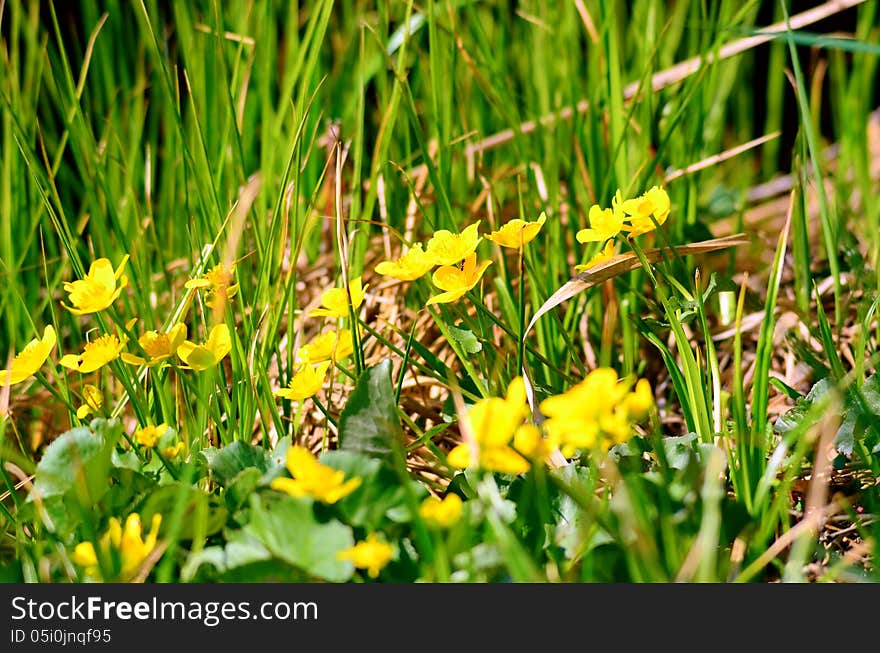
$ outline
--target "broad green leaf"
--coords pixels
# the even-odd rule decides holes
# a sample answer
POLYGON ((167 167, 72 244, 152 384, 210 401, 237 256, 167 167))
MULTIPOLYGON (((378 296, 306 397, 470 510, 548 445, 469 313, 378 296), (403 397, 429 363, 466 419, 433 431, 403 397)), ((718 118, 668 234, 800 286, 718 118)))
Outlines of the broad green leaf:
MULTIPOLYGON (((401 509, 405 509, 406 497, 406 488, 401 485, 399 476, 379 460, 349 451, 331 451, 321 456, 321 463, 343 471, 346 479, 360 477, 362 481, 360 488, 334 505, 348 525, 364 527, 368 531, 377 530, 384 521, 400 521, 401 509)), ((421 483, 412 482, 413 490, 419 501, 428 495, 421 483)), ((408 517, 407 521, 412 518, 406 510, 408 517)))
POLYGON ((99 501, 109 489, 108 477, 110 472, 112 451, 122 431, 120 422, 95 419, 89 427, 78 427, 61 435, 47 447, 36 469, 34 488, 27 500, 44 499, 53 496, 72 494, 82 507, 90 507, 99 501))
POLYGON ((213 568, 219 575, 236 568, 260 562, 271 560, 272 555, 258 539, 242 531, 233 531, 228 534, 226 546, 211 546, 189 556, 181 571, 181 580, 189 582, 196 578, 201 567, 207 565, 213 568))
POLYGON ((224 486, 231 482, 234 477, 246 468, 255 468, 262 472, 266 472, 269 468, 269 456, 265 449, 243 441, 236 441, 222 448, 210 447, 201 452, 217 482, 224 486))
MULTIPOLYGON (((854 453, 855 443, 864 439, 870 449, 880 438, 880 431, 877 426, 880 422, 880 375, 871 375, 860 388, 850 387, 844 394, 843 408, 841 412, 842 421, 835 438, 835 446, 840 453, 850 456, 854 453)), ((827 377, 817 382, 806 396, 796 402, 795 406, 779 418, 774 427, 777 433, 784 434, 796 427, 806 418, 812 405, 831 389, 831 382, 827 377)))
POLYGON ((230 512, 234 512, 244 505, 251 493, 260 485, 262 475, 260 470, 254 467, 250 467, 241 471, 228 485, 223 495, 227 506, 230 512))
POLYGON ((351 528, 335 520, 322 523, 315 519, 312 500, 283 496, 265 502, 255 493, 251 498, 251 521, 245 529, 263 544, 274 556, 299 568, 314 577, 336 582, 347 581, 353 574, 354 568, 351 562, 338 559, 337 552, 353 546, 354 540, 351 528))
POLYGON ((393 464, 393 451, 403 446, 403 435, 398 416, 394 390, 391 379, 391 361, 388 359, 364 371, 349 398, 339 422, 339 432, 340 450, 360 452, 393 464))

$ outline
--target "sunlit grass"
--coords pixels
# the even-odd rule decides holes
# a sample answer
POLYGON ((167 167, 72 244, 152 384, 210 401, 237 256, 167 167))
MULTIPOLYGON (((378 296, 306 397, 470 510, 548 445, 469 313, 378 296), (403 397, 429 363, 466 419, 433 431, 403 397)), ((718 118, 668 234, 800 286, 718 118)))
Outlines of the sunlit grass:
POLYGON ((784 3, 664 2, 465 3, 326 1, 307 3, 80 3, 78 10, 37 2, 6 3, 0 15, 0 353, 0 459, 0 561, 7 580, 296 581, 733 581, 876 580, 880 399, 876 370, 880 152, 877 2, 793 14, 784 3))

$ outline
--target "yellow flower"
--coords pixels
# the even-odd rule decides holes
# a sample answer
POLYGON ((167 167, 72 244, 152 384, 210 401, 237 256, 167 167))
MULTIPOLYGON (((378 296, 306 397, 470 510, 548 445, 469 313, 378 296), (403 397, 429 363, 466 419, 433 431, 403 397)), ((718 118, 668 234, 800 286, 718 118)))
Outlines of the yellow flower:
POLYGON ((200 277, 187 281, 184 286, 189 289, 198 288, 209 288, 205 301, 208 306, 213 308, 217 306, 217 299, 221 301, 223 305, 237 294, 240 285, 233 283, 235 266, 228 267, 220 262, 200 277))
POLYGON ((60 364, 67 368, 76 370, 84 374, 92 372, 117 359, 125 345, 126 339, 120 340, 116 335, 106 334, 84 345, 83 353, 78 355, 68 354, 62 357, 60 364))
POLYGON ((305 447, 297 445, 288 448, 286 463, 287 468, 293 478, 277 478, 271 481, 270 488, 286 492, 295 497, 311 497, 324 503, 333 504, 348 495, 359 487, 362 481, 360 477, 344 480, 344 472, 321 464, 315 456, 305 447))
POLYGON ((624 401, 624 407, 630 417, 636 420, 641 420, 647 415, 654 403, 653 393, 649 382, 645 379, 641 379, 636 383, 635 390, 626 397, 624 401))
POLYGON ((528 222, 518 218, 510 220, 498 230, 486 236, 486 238, 503 247, 517 249, 527 244, 536 237, 546 220, 546 215, 543 211, 536 222, 528 222))
POLYGON ((627 200, 622 203, 622 210, 627 216, 631 226, 625 226, 624 230, 629 232, 631 236, 637 236, 654 230, 657 225, 662 225, 666 220, 670 211, 670 198, 664 189, 654 186, 638 198, 627 200))
POLYGON ((620 205, 620 192, 618 191, 610 209, 603 209, 598 205, 593 205, 589 211, 590 228, 581 229, 576 235, 577 240, 582 243, 593 242, 603 242, 614 237, 624 229, 624 214, 620 205))
POLYGON ((309 343, 301 347, 297 352, 297 356, 301 362, 317 363, 329 360, 341 360, 351 355, 354 350, 352 332, 348 329, 327 331, 316 337, 309 343))
POLYGON ((50 353, 55 346, 57 341, 55 330, 50 324, 44 328, 44 333, 41 339, 35 338, 30 341, 20 353, 15 356, 9 369, 0 370, 0 387, 8 385, 15 385, 34 375, 47 359, 50 353))
POLYGON ((381 570, 390 562, 393 552, 393 547, 387 543, 379 539, 376 533, 371 533, 366 539, 347 549, 339 551, 337 555, 338 559, 351 561, 357 569, 366 569, 371 578, 377 578, 381 570))
POLYGON ((510 383, 504 398, 494 397, 484 398, 476 402, 468 412, 467 417, 472 432, 475 438, 481 445, 492 446, 508 445, 515 431, 530 413, 526 401, 525 385, 522 377, 515 377, 510 383))
POLYGON ((128 364, 137 365, 145 365, 151 367, 163 362, 175 353, 186 338, 187 329, 185 324, 177 323, 165 333, 160 333, 154 330, 147 331, 137 339, 141 348, 146 352, 148 359, 125 352, 121 354, 122 360, 128 364))
POLYGON ((423 501, 419 509, 419 513, 422 518, 432 526, 441 529, 446 529, 451 527, 460 520, 462 512, 462 500, 456 493, 449 493, 442 500, 433 496, 429 497, 423 501))
POLYGON ((103 396, 97 386, 90 384, 86 384, 83 389, 84 404, 78 408, 76 415, 78 419, 82 420, 90 414, 95 414, 103 405, 103 396))
MULTIPOLYGON (((322 308, 314 309, 308 314, 312 317, 318 317, 345 318, 349 316, 349 296, 344 287, 328 289, 322 294, 321 299, 322 308)), ((351 304, 356 314, 365 296, 365 291, 370 285, 362 286, 360 277, 351 280, 349 284, 349 290, 351 298, 351 304)))
POLYGON ((438 230, 428 242, 426 248, 426 256, 436 265, 450 266, 460 262, 474 252, 480 240, 478 229, 480 221, 466 227, 459 235, 446 230, 438 230))
MULTIPOLYGON (((118 579, 128 580, 135 575, 143 563, 156 547, 162 516, 157 513, 153 515, 150 532, 144 539, 140 515, 133 513, 126 518, 124 529, 117 518, 110 518, 107 532, 99 539, 99 545, 104 556, 110 558, 118 558, 119 564, 118 579)), ((101 578, 96 551, 91 542, 81 542, 75 548, 71 558, 76 564, 84 567, 87 575, 94 578, 101 578)))
POLYGON ((143 447, 150 449, 156 446, 161 438, 172 428, 167 423, 162 423, 158 425, 149 425, 137 430, 134 435, 135 441, 143 447))
POLYGON ((586 264, 580 265, 576 265, 575 268, 578 271, 584 271, 609 260, 616 255, 615 244, 611 239, 605 245, 603 249, 593 256, 586 264))
MULTIPOLYGON (((476 462, 479 467, 491 471, 512 474, 519 474, 528 471, 530 463, 509 445, 529 414, 526 398, 525 386, 522 377, 516 377, 509 385, 505 398, 493 397, 481 399, 472 406, 466 417, 476 445, 476 462)), ((451 466, 463 469, 471 466, 474 461, 474 452, 470 443, 464 443, 453 448, 447 458, 451 466)))
POLYGON ((513 444, 516 451, 529 459, 542 463, 546 461, 553 451, 557 443, 557 439, 552 436, 544 437, 539 429, 532 424, 524 424, 518 427, 514 435, 513 444))
POLYGON ((479 465, 484 469, 505 474, 518 475, 527 472, 530 468, 529 462, 513 449, 508 446, 502 447, 483 448, 480 450, 479 465))
POLYGON ((164 458, 171 460, 175 458, 181 454, 184 450, 185 446, 183 442, 177 442, 176 444, 168 447, 163 448, 161 451, 164 458))
POLYGON ((423 251, 421 243, 416 243, 404 254, 395 261, 382 261, 375 268, 376 273, 404 281, 410 281, 420 278, 430 270, 434 265, 433 259, 423 251))
POLYGON ((198 345, 186 339, 177 349, 177 356, 193 370, 201 371, 214 366, 230 352, 232 345, 228 327, 224 324, 218 324, 211 329, 207 340, 204 344, 198 345))
POLYGON ((118 267, 114 270, 110 261, 106 258, 97 259, 91 265, 88 273, 84 279, 64 283, 64 289, 69 295, 69 300, 73 306, 68 306, 62 302, 62 306, 75 315, 82 315, 94 313, 108 308, 119 296, 128 282, 127 276, 122 273, 129 257, 126 253, 118 267))
POLYGON ((309 363, 304 363, 295 373, 289 382, 288 387, 280 389, 274 395, 293 401, 300 402, 315 395, 321 388, 328 369, 330 365, 330 361, 326 361, 314 366, 309 363))
POLYGON ((477 253, 471 253, 464 261, 462 268, 452 265, 448 265, 438 268, 434 273, 432 278, 434 285, 445 291, 430 298, 426 304, 446 303, 454 301, 462 296, 476 285, 487 268, 493 262, 489 260, 481 262, 477 267, 477 253))

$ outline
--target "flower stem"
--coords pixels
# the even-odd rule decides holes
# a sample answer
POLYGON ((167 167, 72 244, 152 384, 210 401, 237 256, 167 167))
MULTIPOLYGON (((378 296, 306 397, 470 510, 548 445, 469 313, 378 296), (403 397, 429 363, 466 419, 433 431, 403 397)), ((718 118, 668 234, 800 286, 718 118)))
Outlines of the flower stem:
POLYGON ((517 350, 517 374, 523 374, 524 354, 525 318, 525 299, 524 276, 525 269, 524 260, 524 248, 522 243, 519 248, 519 274, 518 305, 519 327, 517 350))

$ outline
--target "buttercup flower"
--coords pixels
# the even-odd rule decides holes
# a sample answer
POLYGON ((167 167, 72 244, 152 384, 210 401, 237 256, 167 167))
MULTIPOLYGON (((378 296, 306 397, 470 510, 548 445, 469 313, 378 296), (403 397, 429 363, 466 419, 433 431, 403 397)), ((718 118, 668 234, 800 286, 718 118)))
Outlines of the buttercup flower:
POLYGON ((670 211, 670 198, 664 189, 654 186, 638 198, 624 201, 621 207, 631 225, 623 227, 625 231, 629 232, 630 236, 637 236, 654 230, 657 225, 662 225, 666 220, 670 211))
POLYGON ((518 218, 510 220, 498 230, 486 236, 486 238, 503 247, 517 249, 527 244, 536 237, 546 220, 546 215, 543 211, 536 222, 528 222, 518 218))
POLYGON ((390 561, 393 554, 393 547, 387 543, 379 539, 376 533, 371 533, 366 540, 359 542, 353 547, 339 551, 337 555, 338 559, 351 561, 357 569, 366 569, 371 578, 377 578, 380 572, 390 561))
POLYGON ((610 209, 603 209, 598 205, 593 205, 589 211, 590 228, 581 229, 576 235, 577 240, 582 243, 595 242, 603 242, 614 237, 624 229, 624 213, 620 205, 620 192, 618 191, 610 209))
POLYGON ((597 253, 585 264, 575 266, 576 271, 582 271, 587 270, 614 257, 616 255, 615 244, 611 239, 605 244, 604 248, 597 253))
POLYGON ((460 497, 456 494, 451 492, 445 496, 442 500, 433 496, 429 497, 423 501, 419 509, 420 516, 430 525, 439 529, 447 529, 457 523, 461 516, 463 503, 460 497))
POLYGON ((362 481, 359 476, 345 481, 343 471, 334 469, 320 463, 316 457, 305 447, 297 445, 288 448, 286 463, 287 468, 293 478, 278 478, 271 480, 270 488, 286 492, 295 497, 311 497, 324 503, 333 504, 348 495, 359 487, 362 481))
POLYGON ((76 415, 78 419, 82 420, 91 414, 95 414, 103 405, 103 397, 98 387, 92 384, 86 384, 83 388, 83 398, 85 403, 78 408, 76 415))
POLYGON ((186 339, 177 349, 177 355, 187 365, 194 370, 201 371, 214 366, 231 351, 231 340, 228 328, 225 324, 218 324, 211 329, 207 340, 204 344, 198 345, 186 339))
POLYGON ((517 452, 521 454, 530 460, 542 463, 546 462, 557 445, 557 438, 551 435, 544 437, 539 429, 532 424, 523 424, 514 432, 513 446, 517 452))
POLYGON ((301 402, 306 399, 313 396, 321 389, 328 369, 330 365, 330 361, 326 361, 314 366, 309 363, 305 363, 299 367, 289 382, 288 387, 280 389, 274 395, 297 402, 301 402))
MULTIPOLYGON (((153 515, 150 532, 144 538, 140 516, 136 513, 132 513, 126 519, 124 529, 117 518, 110 518, 107 532, 100 538, 99 543, 103 555, 108 558, 118 559, 119 567, 118 579, 128 580, 135 575, 143 563, 156 547, 162 516, 157 513, 153 515)), ((91 542, 81 542, 75 548, 71 558, 76 564, 84 567, 87 575, 94 578, 101 577, 96 550, 91 542)))
POLYGON ((465 259, 461 269, 453 265, 448 265, 438 268, 434 273, 432 278, 434 285, 445 291, 428 299, 427 304, 446 303, 454 301, 462 296, 476 285, 485 271, 492 262, 489 260, 481 262, 477 267, 477 253, 472 253, 465 259))
MULTIPOLYGON (((308 314, 312 317, 318 317, 345 318, 349 316, 349 302, 345 287, 331 288, 322 294, 321 301, 323 308, 314 309, 308 314)), ((361 286, 361 276, 351 280, 349 284, 349 290, 351 297, 351 304, 355 313, 362 304, 367 286, 361 286)))
POLYGON ((476 461, 478 466, 490 471, 512 474, 519 474, 528 471, 530 464, 523 456, 510 446, 511 442, 529 414, 526 398, 525 387, 522 377, 517 377, 510 382, 505 398, 493 397, 481 399, 471 407, 466 417, 476 445, 476 452, 472 448, 471 443, 463 443, 452 449, 447 458, 452 466, 462 469, 469 467, 476 461))
POLYGON ((66 368, 76 370, 83 374, 90 373, 117 359, 125 345, 126 339, 120 340, 116 335, 106 334, 94 340, 85 344, 83 353, 78 355, 68 354, 62 357, 60 364, 66 368))
POLYGON ((138 343, 147 354, 147 358, 125 352, 121 354, 122 360, 128 364, 137 365, 145 365, 151 367, 163 362, 175 353, 186 338, 187 329, 185 324, 177 323, 165 333, 160 333, 154 330, 147 331, 138 338, 138 343))
POLYGON ((134 435, 134 440, 143 447, 150 449, 154 448, 159 442, 162 437, 168 433, 171 428, 167 423, 162 423, 158 425, 149 425, 137 430, 134 435))
POLYGON ((55 330, 51 325, 46 325, 42 339, 35 338, 30 341, 20 353, 15 356, 9 369, 0 370, 0 387, 7 385, 15 385, 34 375, 45 362, 57 341, 55 330))
POLYGON ((233 283, 235 266, 227 267, 222 262, 213 267, 200 277, 187 281, 184 286, 189 289, 198 288, 209 288, 204 302, 210 307, 215 308, 220 300, 223 306, 237 294, 240 285, 233 283))
POLYGON ((437 230, 428 242, 425 250, 428 258, 436 265, 450 266, 458 263, 466 258, 475 251, 480 239, 478 232, 480 220, 464 229, 459 235, 446 230, 437 230))
POLYGON ((626 397, 624 401, 624 406, 628 415, 637 420, 644 418, 648 413, 654 404, 653 392, 647 379, 641 379, 636 383, 635 390, 626 397))
POLYGON ((161 450, 163 457, 168 460, 172 460, 181 454, 184 450, 185 446, 183 442, 177 442, 176 444, 166 447, 161 450))
POLYGON ((311 342, 301 347, 297 352, 297 356, 301 362, 317 363, 329 360, 341 360, 351 355, 354 350, 352 332, 348 329, 326 331, 314 338, 311 342))
POLYGON ((434 266, 433 258, 423 251, 421 243, 416 243, 404 254, 395 261, 382 261, 375 268, 376 273, 404 281, 410 281, 420 278, 434 266))
POLYGON ((106 309, 117 299, 128 282, 128 277, 122 273, 129 257, 126 253, 115 272, 108 258, 101 258, 94 261, 91 265, 88 273, 84 279, 64 283, 64 289, 69 295, 69 300, 73 306, 69 306, 62 302, 62 306, 75 315, 91 314, 106 309))

